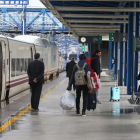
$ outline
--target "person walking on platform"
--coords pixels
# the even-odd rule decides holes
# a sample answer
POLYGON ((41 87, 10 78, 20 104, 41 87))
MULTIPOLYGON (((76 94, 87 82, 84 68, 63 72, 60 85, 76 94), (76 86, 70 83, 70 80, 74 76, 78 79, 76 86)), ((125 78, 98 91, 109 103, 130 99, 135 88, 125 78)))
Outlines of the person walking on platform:
POLYGON ((38 60, 40 60, 40 55, 41 54, 37 53, 34 55, 35 59, 35 60, 29 63, 28 67, 28 71, 27 71, 29 78, 29 85, 30 85, 32 90, 31 101, 31 107, 32 109, 37 111, 39 110, 38 105, 39 107, 39 102, 42 89, 42 86, 44 82, 44 63, 38 60))
POLYGON ((75 79, 76 91, 76 111, 77 115, 80 115, 80 103, 81 93, 83 90, 83 103, 82 116, 86 116, 87 100, 88 90, 89 92, 87 85, 87 81, 86 77, 87 73, 89 70, 89 69, 85 61, 86 57, 85 58, 84 54, 81 54, 79 57, 80 61, 74 66, 70 82, 69 83, 69 87, 68 85, 67 90, 71 90, 72 82, 73 78, 75 79))
POLYGON ((99 101, 99 96, 101 88, 100 77, 101 68, 100 67, 100 63, 101 51, 100 50, 96 50, 95 54, 92 55, 91 65, 91 69, 92 68, 95 73, 96 71, 97 77, 98 75, 99 88, 96 94, 97 99, 97 103, 100 104, 102 103, 99 101))
MULTIPOLYGON (((69 77, 69 83, 72 75, 72 73, 73 69, 75 64, 77 64, 75 62, 75 58, 72 58, 70 62, 67 63, 66 68, 67 77, 69 77)), ((75 82, 73 81, 72 82, 74 91, 75 89, 75 82)))

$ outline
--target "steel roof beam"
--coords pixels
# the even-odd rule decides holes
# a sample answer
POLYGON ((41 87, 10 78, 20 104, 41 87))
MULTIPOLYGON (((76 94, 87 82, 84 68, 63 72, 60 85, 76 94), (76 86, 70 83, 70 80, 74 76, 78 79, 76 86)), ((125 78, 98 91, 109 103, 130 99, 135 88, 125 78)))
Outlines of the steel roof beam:
POLYGON ((106 33, 86 33, 88 34, 84 33, 76 34, 79 36, 99 36, 97 35, 102 36, 108 36, 110 34, 106 33))
POLYGON ((77 28, 85 27, 86 28, 96 27, 99 28, 99 27, 104 28, 120 28, 120 25, 104 25, 106 24, 102 25, 97 25, 83 24, 69 24, 70 27, 77 28))
POLYGON ((109 7, 76 7, 62 6, 55 6, 55 10, 60 11, 95 11, 102 12, 100 11, 107 12, 140 12, 140 8, 123 8, 109 7))
POLYGON ((61 14, 62 17, 69 17, 82 18, 128 18, 128 15, 111 15, 107 14, 109 15, 104 14, 100 15, 102 14, 61 14))
MULTIPOLYGON (((120 2, 120 1, 123 2, 121 1, 129 2, 127 1, 132 2, 130 1, 135 2, 133 1, 139 2, 139 0, 117 0, 119 1, 116 0, 64 0, 67 1, 101 1, 110 2, 108 1, 113 2, 120 2)), ((63 0, 48 0, 51 1, 65 1, 63 0)))
POLYGON ((40 0, 48 10, 54 14, 54 16, 58 18, 58 20, 70 31, 78 40, 78 37, 75 33, 69 26, 61 16, 54 7, 55 6, 52 6, 50 2, 48 1, 50 0, 47 0, 43 1, 45 0, 40 0))
POLYGON ((94 31, 95 30, 87 31, 82 31, 78 30, 80 31, 74 31, 77 33, 83 32, 86 33, 93 33, 91 32, 95 33, 99 33, 97 32, 102 33, 106 33, 115 32, 115 29, 114 31, 110 30, 106 30, 105 32, 105 30, 101 31, 102 30, 98 31, 96 30, 94 31))
POLYGON ((64 21, 67 21, 65 22, 72 23, 128 23, 128 21, 126 20, 76 20, 78 19, 74 20, 72 19, 68 19, 64 21))
POLYGON ((73 28, 73 30, 78 31, 94 31, 92 30, 96 31, 94 30, 98 31, 102 30, 100 31, 107 31, 105 30, 109 31, 107 30, 113 30, 111 31, 116 30, 120 30, 120 28, 112 28, 108 29, 104 28, 73 28))

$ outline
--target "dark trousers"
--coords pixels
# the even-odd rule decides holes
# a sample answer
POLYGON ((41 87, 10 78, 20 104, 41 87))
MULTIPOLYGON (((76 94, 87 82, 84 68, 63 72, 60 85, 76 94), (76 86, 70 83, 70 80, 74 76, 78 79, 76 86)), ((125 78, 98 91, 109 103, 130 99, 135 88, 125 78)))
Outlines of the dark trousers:
MULTIPOLYGON (((74 91, 76 89, 75 82, 74 81, 72 83, 74 91)), ((70 76, 69 79, 69 83, 71 79, 71 78, 70 76)))
POLYGON ((30 84, 32 90, 31 103, 31 107, 34 109, 38 109, 40 97, 42 89, 42 83, 34 83, 30 84))
POLYGON ((89 92, 87 85, 82 85, 80 86, 76 86, 76 107, 77 111, 80 111, 80 103, 81 93, 83 90, 83 111, 86 111, 87 105, 87 100, 88 90, 89 92))

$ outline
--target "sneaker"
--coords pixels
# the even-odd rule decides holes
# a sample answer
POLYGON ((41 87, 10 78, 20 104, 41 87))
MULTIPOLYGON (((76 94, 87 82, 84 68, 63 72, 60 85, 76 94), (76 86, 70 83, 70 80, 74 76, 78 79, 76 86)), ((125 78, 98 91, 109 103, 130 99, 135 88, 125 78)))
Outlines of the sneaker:
POLYGON ((80 114, 80 111, 76 111, 76 113, 79 117, 80 114))
POLYGON ((86 114, 84 110, 82 113, 82 116, 86 116, 86 114))
POLYGON ((98 99, 97 102, 98 104, 102 104, 101 103, 98 99))
POLYGON ((39 108, 36 109, 32 108, 31 107, 31 111, 39 111, 39 108))

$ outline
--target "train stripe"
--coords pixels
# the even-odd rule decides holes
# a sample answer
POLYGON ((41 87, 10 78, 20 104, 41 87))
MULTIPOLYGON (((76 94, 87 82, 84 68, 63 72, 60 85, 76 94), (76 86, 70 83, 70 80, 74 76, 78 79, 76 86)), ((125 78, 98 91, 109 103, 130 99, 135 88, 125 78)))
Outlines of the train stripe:
MULTIPOLYGON (((26 78, 21 78, 22 81, 16 80, 16 81, 20 81, 15 83, 11 84, 12 82, 10 82, 10 88, 16 87, 14 87, 25 83, 29 81, 29 78, 27 77, 26 78), (22 79, 25 79, 25 80, 22 80, 22 79), (27 79, 26 79, 27 78, 27 79)), ((50 73, 49 74, 44 74, 44 75, 49 75, 50 73)), ((9 85, 6 86, 9 87, 9 85)), ((8 84, 9 84, 9 81, 8 84)))
MULTIPOLYGON (((28 78, 28 76, 14 80, 10 81, 10 83, 14 83, 14 82, 22 80, 28 78)), ((48 71, 44 72, 44 75, 48 75, 53 73, 57 71, 59 69, 57 69, 52 71, 46 72, 48 71)), ((8 82, 5 83, 8 84, 9 84, 9 80, 8 82)))

